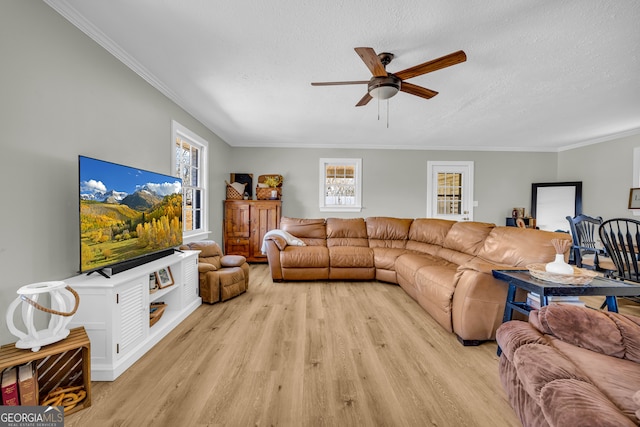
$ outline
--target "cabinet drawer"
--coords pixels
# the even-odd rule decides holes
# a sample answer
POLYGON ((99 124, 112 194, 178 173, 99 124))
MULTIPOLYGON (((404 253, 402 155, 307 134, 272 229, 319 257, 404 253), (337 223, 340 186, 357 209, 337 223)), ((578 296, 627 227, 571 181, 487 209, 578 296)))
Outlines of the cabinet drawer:
POLYGON ((248 257, 249 251, 249 239, 231 238, 227 240, 225 250, 225 254, 230 255, 240 255, 248 257))

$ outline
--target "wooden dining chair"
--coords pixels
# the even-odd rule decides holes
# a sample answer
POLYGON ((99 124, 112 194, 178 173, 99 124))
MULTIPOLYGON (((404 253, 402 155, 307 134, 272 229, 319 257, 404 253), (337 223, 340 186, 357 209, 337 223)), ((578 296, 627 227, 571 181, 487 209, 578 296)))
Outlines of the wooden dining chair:
POLYGON ((615 265, 616 269, 612 273, 612 277, 616 278, 640 283, 639 249, 640 247, 640 221, 632 219, 618 218, 603 221, 599 228, 599 235, 607 253, 615 265))
POLYGON ((606 249, 600 246, 598 240, 599 227, 603 222, 602 217, 592 217, 585 215, 579 215, 575 217, 568 216, 565 218, 569 221, 571 235, 573 240, 571 252, 575 265, 580 268, 585 268, 598 271, 606 272, 617 268, 607 256, 606 249))

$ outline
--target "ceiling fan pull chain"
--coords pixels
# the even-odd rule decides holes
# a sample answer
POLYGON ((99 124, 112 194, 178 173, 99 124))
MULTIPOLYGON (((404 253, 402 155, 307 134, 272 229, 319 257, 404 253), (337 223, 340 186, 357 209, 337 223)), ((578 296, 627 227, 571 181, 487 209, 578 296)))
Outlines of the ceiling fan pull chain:
POLYGON ((380 120, 380 98, 377 98, 377 118, 379 122, 380 120))
POLYGON ((390 102, 388 98, 387 101, 387 114, 386 127, 388 130, 389 126, 389 116, 390 112, 389 110, 390 106, 390 102))

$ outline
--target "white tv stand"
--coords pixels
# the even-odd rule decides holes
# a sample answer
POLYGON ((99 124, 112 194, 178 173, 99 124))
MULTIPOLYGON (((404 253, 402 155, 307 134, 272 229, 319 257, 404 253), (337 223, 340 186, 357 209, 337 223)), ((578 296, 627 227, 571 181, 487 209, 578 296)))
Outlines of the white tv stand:
POLYGON ((66 279, 65 283, 77 291, 80 296, 79 307, 68 327, 84 326, 91 341, 91 379, 95 381, 113 381, 148 351, 200 305, 202 300, 198 295, 198 251, 185 251, 176 253, 106 278, 99 275, 81 275, 66 279), (173 285, 159 290, 151 294, 149 290, 149 275, 165 267, 170 268, 174 281, 173 285), (151 327, 149 321, 149 312, 150 302, 164 302, 167 306, 160 320, 151 327))

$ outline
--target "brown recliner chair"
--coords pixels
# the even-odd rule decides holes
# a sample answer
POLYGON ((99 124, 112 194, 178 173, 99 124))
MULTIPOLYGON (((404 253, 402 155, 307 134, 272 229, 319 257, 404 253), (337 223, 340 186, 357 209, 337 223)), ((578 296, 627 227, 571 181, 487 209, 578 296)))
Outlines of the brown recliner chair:
POLYGON ((245 257, 237 255, 223 255, 222 249, 216 242, 209 240, 190 243, 179 248, 186 250, 200 250, 198 262, 200 295, 203 301, 211 304, 221 301, 225 301, 242 293, 248 289, 249 281, 249 266, 246 261, 245 257))

